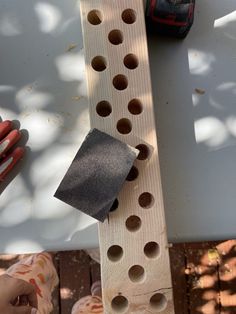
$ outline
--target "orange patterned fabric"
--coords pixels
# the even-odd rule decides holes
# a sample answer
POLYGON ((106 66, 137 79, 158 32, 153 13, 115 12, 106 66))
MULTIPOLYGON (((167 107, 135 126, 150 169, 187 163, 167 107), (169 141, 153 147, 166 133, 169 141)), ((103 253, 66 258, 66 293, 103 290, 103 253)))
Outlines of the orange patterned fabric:
POLYGON ((103 307, 102 300, 100 297, 96 296, 87 296, 85 297, 80 299, 73 307, 71 314, 103 314, 103 307))
MULTIPOLYGON (((21 279, 27 281, 36 287, 35 288, 38 300, 38 314, 50 314, 53 309, 51 295, 54 289, 58 283, 58 276, 55 268, 53 264, 52 259, 50 254, 43 252, 45 253, 36 254, 26 258, 13 265, 8 269, 6 273, 12 277, 21 279)), ((84 297, 74 304, 71 314, 103 314, 103 308, 102 299, 98 296, 93 295, 84 297)), ((100 289, 100 282, 96 282, 94 285, 94 292, 100 289)))
POLYGON ((44 253, 36 254, 26 258, 13 265, 8 269, 6 273, 12 277, 21 279, 27 281, 36 287, 35 288, 38 300, 38 314, 48 314, 52 311, 53 307, 51 299, 51 295, 54 289, 58 283, 58 276, 55 268, 52 261, 51 255, 45 252, 44 253))

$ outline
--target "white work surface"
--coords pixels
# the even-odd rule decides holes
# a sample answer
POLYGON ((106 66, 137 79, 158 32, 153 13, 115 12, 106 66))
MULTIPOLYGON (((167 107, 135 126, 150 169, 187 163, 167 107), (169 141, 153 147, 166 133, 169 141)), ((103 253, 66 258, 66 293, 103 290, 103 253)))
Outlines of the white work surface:
MULTIPOLYGON (((96 221, 52 197, 90 127, 86 91, 82 34, 80 22, 79 4, 74 0, 52 0, 48 1, 26 0, 0 0, 0 116, 4 119, 18 120, 24 133, 28 148, 26 159, 20 166, 21 170, 15 180, 11 182, 0 196, 0 252, 29 252, 44 250, 61 250, 94 247, 98 245, 96 221)), ((169 240, 175 242, 231 238, 236 236, 236 47, 236 0, 197 0, 194 26, 185 41, 170 40, 153 37, 149 39, 150 57, 164 193, 169 240)))

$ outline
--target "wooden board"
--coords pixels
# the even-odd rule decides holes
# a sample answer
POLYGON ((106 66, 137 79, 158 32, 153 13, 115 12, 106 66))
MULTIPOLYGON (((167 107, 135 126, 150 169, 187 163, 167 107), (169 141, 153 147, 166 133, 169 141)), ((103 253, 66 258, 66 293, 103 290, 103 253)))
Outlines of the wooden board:
POLYGON ((90 110, 91 128, 95 127, 135 147, 139 146, 142 152, 135 164, 118 198, 119 206, 103 224, 99 224, 99 233, 101 254, 103 295, 105 310, 106 314, 117 313, 174 313, 171 277, 163 201, 156 132, 154 118, 146 36, 143 6, 142 0, 81 0, 81 13, 84 38, 86 69, 90 110))
POLYGON ((67 252, 59 252, 59 265, 60 289, 60 306, 62 314, 71 314, 71 310, 74 304, 81 298, 85 296, 90 295, 90 257, 83 251, 71 251, 67 252))
POLYGON ((186 254, 184 245, 178 244, 176 244, 170 247, 170 261, 172 277, 173 286, 174 304, 175 310, 175 314, 189 314, 189 306, 188 297, 185 297, 188 295, 189 291, 187 283, 188 283, 187 277, 185 271, 187 262, 186 258, 186 254))
POLYGON ((219 271, 220 289, 221 314, 232 314, 236 313, 236 240, 230 240, 217 245, 217 249, 219 253, 220 263, 219 271))
POLYGON ((218 266, 217 252, 213 245, 213 247, 204 248, 197 245, 187 248, 185 251, 187 262, 186 272, 188 276, 188 280, 189 308, 190 313, 218 314, 220 313, 219 296, 218 266))

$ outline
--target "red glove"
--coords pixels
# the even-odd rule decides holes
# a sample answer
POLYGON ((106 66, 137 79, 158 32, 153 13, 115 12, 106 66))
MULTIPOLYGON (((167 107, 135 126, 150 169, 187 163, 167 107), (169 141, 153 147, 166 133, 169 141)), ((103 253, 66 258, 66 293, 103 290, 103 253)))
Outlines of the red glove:
POLYGON ((13 129, 13 125, 11 121, 3 121, 5 122, 0 122, 0 181, 3 181, 5 177, 19 160, 22 159, 24 153, 24 149, 20 147, 15 148, 14 150, 9 153, 9 149, 20 139, 21 135, 20 131, 18 130, 13 129))

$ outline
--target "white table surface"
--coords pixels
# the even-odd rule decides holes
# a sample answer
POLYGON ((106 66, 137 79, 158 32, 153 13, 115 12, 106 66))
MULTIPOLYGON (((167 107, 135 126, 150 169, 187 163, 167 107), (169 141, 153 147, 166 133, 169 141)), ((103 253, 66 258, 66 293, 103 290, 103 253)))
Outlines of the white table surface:
MULTIPOLYGON (((89 129, 89 121, 84 68, 83 45, 78 1, 72 0, 52 0, 48 1, 28 0, 1 0, 0 5, 0 114, 2 118, 18 120, 24 132, 24 139, 28 138, 27 159, 17 168, 22 168, 17 177, 2 192, 0 202, 0 253, 33 252, 43 250, 61 250, 96 247, 98 243, 96 221, 54 198, 53 195, 89 129), (74 43, 75 48, 68 52, 74 43)), ((150 57, 161 164, 169 240, 175 242, 231 238, 236 236, 236 78, 236 7, 235 0, 197 0, 195 23, 187 39, 183 41, 169 40, 155 37, 149 38, 150 57), (196 92, 195 88, 206 91, 203 95, 196 92)))

